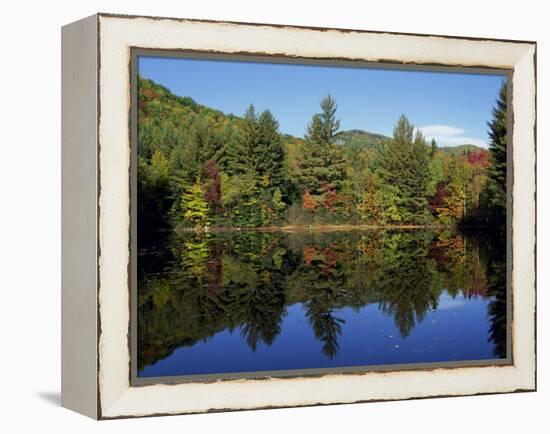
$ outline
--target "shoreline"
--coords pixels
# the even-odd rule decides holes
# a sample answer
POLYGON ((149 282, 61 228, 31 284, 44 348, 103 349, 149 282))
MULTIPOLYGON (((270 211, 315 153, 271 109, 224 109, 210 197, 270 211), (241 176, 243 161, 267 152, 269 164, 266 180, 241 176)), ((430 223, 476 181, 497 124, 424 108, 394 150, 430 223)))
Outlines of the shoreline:
MULTIPOLYGON (((238 227, 216 226, 199 228, 191 227, 178 227, 173 230, 176 232, 211 232, 215 233, 226 232, 284 232, 288 233, 297 232, 325 232, 348 231, 359 231, 378 230, 382 229, 387 230, 417 230, 422 229, 427 230, 440 229, 461 229, 460 227, 447 226, 441 225, 415 225, 411 224, 403 225, 366 225, 362 224, 358 225, 344 224, 340 225, 330 224, 318 224, 316 225, 294 225, 251 227, 238 227)), ((479 226, 463 226, 462 229, 479 229, 485 228, 486 226, 477 225, 479 226)))

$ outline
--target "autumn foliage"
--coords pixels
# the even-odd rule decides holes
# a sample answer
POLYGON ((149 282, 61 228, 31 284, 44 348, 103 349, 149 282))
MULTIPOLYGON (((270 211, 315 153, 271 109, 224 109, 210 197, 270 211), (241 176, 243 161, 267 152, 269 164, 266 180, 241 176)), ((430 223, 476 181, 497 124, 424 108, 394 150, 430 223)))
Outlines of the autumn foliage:
POLYGON ((311 194, 306 190, 303 194, 302 199, 302 205, 304 209, 311 213, 314 212, 315 208, 316 208, 316 204, 315 200, 311 194))
POLYGON ((143 205, 141 225, 154 226, 204 225, 238 227, 255 227, 279 225, 342 224, 448 226, 471 224, 490 224, 493 217, 502 222, 506 205, 505 124, 505 102, 502 91, 490 125, 492 146, 489 151, 473 145, 441 148, 432 138, 427 138, 402 114, 396 122, 392 138, 359 131, 340 131, 336 99, 328 95, 320 101, 319 112, 313 114, 303 137, 294 137, 279 131, 279 123, 268 109, 258 113, 251 104, 242 116, 228 115, 200 104, 188 97, 179 97, 152 81, 139 78, 138 83, 138 202, 143 205))

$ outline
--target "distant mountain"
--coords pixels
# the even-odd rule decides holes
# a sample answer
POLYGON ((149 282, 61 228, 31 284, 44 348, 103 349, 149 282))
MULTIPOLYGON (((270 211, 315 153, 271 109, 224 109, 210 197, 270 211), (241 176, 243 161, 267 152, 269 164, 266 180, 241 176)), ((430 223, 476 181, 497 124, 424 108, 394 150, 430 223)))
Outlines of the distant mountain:
MULTIPOLYGON (((224 113, 221 111, 198 103, 190 97, 183 97, 175 95, 167 88, 151 80, 139 76, 139 92, 138 105, 142 122, 146 123, 149 116, 157 116, 160 109, 164 114, 173 113, 178 118, 192 123, 196 116, 206 119, 220 131, 230 123, 238 124, 242 123, 242 117, 224 113)), ((392 139, 383 135, 359 129, 339 131, 335 136, 334 141, 339 146, 365 149, 377 149, 385 142, 392 139)), ((471 144, 465 144, 453 147, 445 146, 439 147, 439 150, 454 156, 459 156, 475 151, 488 151, 484 148, 471 144)), ((304 144, 304 138, 298 137, 288 134, 283 134, 290 153, 295 154, 297 149, 304 144)))
POLYGON ((378 148, 384 141, 389 140, 389 137, 379 134, 357 129, 338 132, 335 136, 335 142, 337 145, 364 148, 378 148))
POLYGON ((438 149, 451 155, 456 156, 464 155, 470 153, 474 151, 479 152, 487 152, 487 149, 471 144, 462 144, 464 145, 439 147, 438 149))
MULTIPOLYGON (((392 139, 389 137, 381 134, 373 133, 363 130, 355 129, 338 132, 335 136, 335 142, 337 145, 363 148, 371 148, 375 149, 385 142, 392 139)), ((464 155, 475 151, 478 152, 487 152, 487 149, 471 144, 463 144, 456 146, 442 146, 437 149, 454 156, 464 155)))

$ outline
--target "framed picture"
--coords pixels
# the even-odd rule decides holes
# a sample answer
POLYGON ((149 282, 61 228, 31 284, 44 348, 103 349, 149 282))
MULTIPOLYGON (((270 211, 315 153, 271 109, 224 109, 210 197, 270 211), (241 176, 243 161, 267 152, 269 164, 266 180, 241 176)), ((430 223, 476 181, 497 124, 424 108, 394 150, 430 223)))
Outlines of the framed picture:
POLYGON ((62 244, 62 405, 97 419, 528 391, 536 389, 535 302, 535 222, 536 43, 530 42, 98 14, 62 28, 63 239, 62 244))

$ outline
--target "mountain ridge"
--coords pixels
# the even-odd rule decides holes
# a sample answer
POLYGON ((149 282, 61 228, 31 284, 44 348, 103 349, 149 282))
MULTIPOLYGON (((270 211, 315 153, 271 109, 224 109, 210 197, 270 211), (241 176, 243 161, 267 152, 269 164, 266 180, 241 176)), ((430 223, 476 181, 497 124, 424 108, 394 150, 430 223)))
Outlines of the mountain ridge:
MULTIPOLYGON (((165 86, 145 77, 139 77, 140 85, 144 90, 145 98, 158 99, 191 111, 195 113, 208 112, 214 117, 220 120, 224 118, 238 122, 242 120, 243 116, 236 115, 232 113, 226 113, 218 109, 200 103, 188 96, 178 96, 165 86)), ((335 142, 338 146, 376 149, 385 142, 391 140, 391 137, 378 133, 374 133, 363 129, 353 128, 355 129, 341 130, 335 134, 335 142)), ((439 150, 454 155, 462 155, 474 151, 487 151, 487 149, 471 144, 467 143, 455 146, 444 146, 438 147, 439 150)), ((280 133, 290 141, 301 143, 305 138, 282 132, 280 133)))

